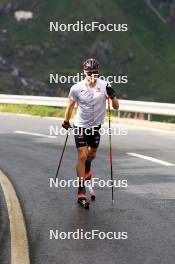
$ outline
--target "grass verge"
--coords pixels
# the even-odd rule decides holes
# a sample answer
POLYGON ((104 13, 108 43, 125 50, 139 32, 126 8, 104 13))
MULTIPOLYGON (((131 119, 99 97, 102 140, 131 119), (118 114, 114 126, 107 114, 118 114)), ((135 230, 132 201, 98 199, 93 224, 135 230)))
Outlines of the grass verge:
MULTIPOLYGON (((65 112, 65 108, 59 107, 42 106, 24 105, 6 104, 0 104, 0 112, 12 113, 25 114, 34 115, 44 117, 64 117, 65 112)), ((111 114, 112 116, 116 116, 116 111, 111 110, 111 114)), ((74 109, 73 112, 72 117, 75 115, 76 111, 76 109, 74 109)))
MULTIPOLYGON (((57 107, 42 106, 24 105, 4 104, 0 104, 0 112, 13 113, 23 114, 27 114, 36 116, 45 117, 59 117, 64 118, 65 110, 65 108, 57 107)), ((152 116, 151 120, 154 121, 168 123, 175 123, 175 117, 165 116, 152 115, 152 116)), ((132 113, 122 112, 121 114, 121 118, 127 118, 134 119, 133 116, 135 115, 132 113)), ((111 116, 113 117, 117 117, 117 113, 115 110, 111 110, 111 116)), ((76 112, 76 109, 74 109, 73 112, 72 116, 73 118, 76 112)), ((108 112, 106 112, 106 120, 108 120, 108 112)), ((146 115, 145 118, 146 120, 146 115)))
MULTIPOLYGON (((63 108, 54 107, 42 106, 24 105, 0 104, 0 112, 15 113, 22 114, 26 114, 39 116, 44 117, 46 116, 51 117, 64 117, 64 115, 65 109, 63 108)), ((73 114, 75 114, 74 112, 73 114)))

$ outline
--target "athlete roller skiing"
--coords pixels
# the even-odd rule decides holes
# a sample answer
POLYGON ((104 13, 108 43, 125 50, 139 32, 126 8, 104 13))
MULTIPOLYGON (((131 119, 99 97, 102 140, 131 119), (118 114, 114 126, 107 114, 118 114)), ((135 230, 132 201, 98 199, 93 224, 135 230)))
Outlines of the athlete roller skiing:
MULTIPOLYGON (((72 86, 69 93, 68 100, 68 104, 65 113, 65 120, 61 126, 67 130, 71 128, 70 121, 75 104, 77 104, 77 113, 74 119, 73 124, 73 128, 77 131, 74 134, 75 142, 77 150, 77 157, 76 172, 79 179, 79 184, 77 196, 77 201, 83 206, 88 208, 89 204, 86 193, 86 188, 84 182, 88 180, 89 183, 92 177, 91 162, 96 158, 96 154, 100 141, 100 135, 99 130, 104 122, 104 118, 106 109, 106 101, 109 97, 111 101, 113 109, 118 110, 119 104, 117 99, 115 93, 110 84, 105 81, 99 78, 100 63, 95 59, 91 58, 86 60, 83 65, 83 69, 85 77, 84 80, 72 86)), ((89 187, 90 194, 92 200, 95 200, 95 193, 90 185, 89 187)))

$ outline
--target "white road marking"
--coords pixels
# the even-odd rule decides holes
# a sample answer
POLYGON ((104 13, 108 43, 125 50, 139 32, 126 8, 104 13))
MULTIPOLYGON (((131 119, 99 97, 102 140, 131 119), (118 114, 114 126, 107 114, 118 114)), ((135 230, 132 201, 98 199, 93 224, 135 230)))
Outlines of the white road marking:
POLYGON ((14 133, 19 134, 29 135, 34 136, 42 137, 47 138, 53 138, 54 139, 58 137, 54 136, 51 136, 43 134, 30 132, 26 131, 14 131, 14 133))
POLYGON ((161 160, 148 156, 143 155, 135 153, 126 153, 131 156, 140 158, 151 161, 152 162, 158 163, 165 166, 174 166, 174 164, 161 160))
POLYGON ((143 130, 156 132, 160 132, 162 134, 172 134, 173 136, 175 135, 175 131, 171 130, 166 130, 162 128, 163 129, 159 128, 161 129, 157 128, 149 127, 140 126, 142 125, 138 126, 133 124, 116 123, 118 124, 115 123, 112 123, 113 126, 117 126, 117 127, 119 126, 129 128, 135 129, 143 131, 143 130))
POLYGON ((11 183, 7 177, 3 174, 1 170, 0 171, 0 184, 2 188, 4 195, 6 201, 9 218, 10 223, 11 243, 11 264, 30 264, 29 253, 27 235, 24 218, 23 216, 21 207, 15 191, 11 183))

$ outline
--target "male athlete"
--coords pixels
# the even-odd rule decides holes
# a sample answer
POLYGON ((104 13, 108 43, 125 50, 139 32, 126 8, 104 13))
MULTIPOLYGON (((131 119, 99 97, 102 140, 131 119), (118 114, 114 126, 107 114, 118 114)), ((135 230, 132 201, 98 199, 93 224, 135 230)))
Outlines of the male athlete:
MULTIPOLYGON (((71 127, 70 120, 74 106, 77 104, 77 113, 74 119, 74 123, 73 124, 75 132, 74 134, 77 151, 77 162, 76 167, 77 177, 79 177, 79 181, 82 183, 81 179, 86 180, 90 180, 92 176, 91 165, 92 160, 95 159, 96 154, 100 141, 100 137, 99 130, 101 125, 104 121, 104 117, 106 109, 106 100, 109 95, 112 102, 112 107, 117 110, 119 108, 119 104, 114 91, 109 84, 105 81, 99 78, 99 72, 100 66, 99 62, 95 59, 91 58, 84 62, 83 67, 85 78, 84 80, 72 86, 69 93, 68 99, 68 103, 67 108, 65 112, 65 119, 62 125, 67 130, 71 127)), ((84 184, 79 184, 78 193, 78 200, 86 200, 86 190, 84 184)), ((91 193, 91 198, 95 200, 95 193, 91 193)))

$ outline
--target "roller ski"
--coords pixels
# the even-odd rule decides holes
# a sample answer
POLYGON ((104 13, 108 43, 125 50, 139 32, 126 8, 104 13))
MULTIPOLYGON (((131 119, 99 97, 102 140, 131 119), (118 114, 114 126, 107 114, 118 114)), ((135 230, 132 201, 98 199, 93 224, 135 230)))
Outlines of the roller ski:
POLYGON ((89 208, 90 203, 87 201, 86 192, 85 186, 81 187, 83 186, 79 186, 78 190, 78 194, 77 197, 78 195, 77 201, 79 205, 86 209, 90 209, 89 208))

